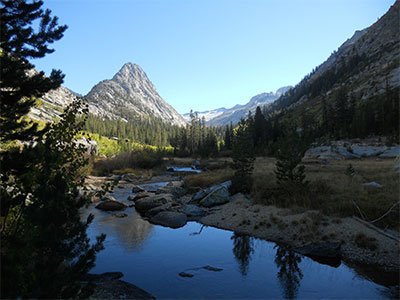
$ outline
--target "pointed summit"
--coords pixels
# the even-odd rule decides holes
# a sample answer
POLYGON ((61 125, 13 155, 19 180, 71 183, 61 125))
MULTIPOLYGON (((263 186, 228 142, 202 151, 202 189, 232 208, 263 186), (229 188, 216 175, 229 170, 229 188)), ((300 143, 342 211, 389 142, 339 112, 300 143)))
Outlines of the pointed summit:
POLYGON ((86 97, 89 102, 89 108, 92 113, 113 119, 122 118, 128 121, 132 118, 138 116, 151 119, 154 118, 177 125, 185 125, 186 123, 182 116, 175 111, 170 105, 161 98, 156 89, 143 70, 139 65, 128 62, 115 74, 111 80, 104 80, 93 87, 86 97))

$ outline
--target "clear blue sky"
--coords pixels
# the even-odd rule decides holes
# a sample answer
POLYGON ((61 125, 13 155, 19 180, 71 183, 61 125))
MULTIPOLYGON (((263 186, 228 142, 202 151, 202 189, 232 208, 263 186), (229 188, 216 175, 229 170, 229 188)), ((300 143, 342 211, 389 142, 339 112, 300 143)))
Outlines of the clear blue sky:
POLYGON ((246 103, 254 95, 275 90, 282 86, 297 84, 303 77, 324 60, 357 30, 370 26, 389 9, 395 0, 160 0, 45 0, 45 7, 50 8, 59 19, 59 24, 65 24, 69 26, 63 38, 53 45, 56 51, 42 59, 32 61, 38 69, 48 74, 52 68, 61 69, 66 75, 64 86, 84 95, 99 81, 110 78, 127 62, 132 62, 140 65, 153 83, 162 97, 180 113, 185 113, 192 109, 200 111, 246 103))

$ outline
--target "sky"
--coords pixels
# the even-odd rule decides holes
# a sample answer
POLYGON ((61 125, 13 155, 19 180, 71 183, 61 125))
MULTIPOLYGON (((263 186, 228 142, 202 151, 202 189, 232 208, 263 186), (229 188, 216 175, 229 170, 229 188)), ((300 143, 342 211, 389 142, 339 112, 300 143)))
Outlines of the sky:
POLYGON ((87 94, 94 85, 103 80, 112 78, 126 62, 131 62, 140 65, 163 98, 181 114, 191 110, 201 111, 247 103, 251 97, 260 93, 274 91, 283 86, 295 85, 315 67, 321 63, 356 31, 371 25, 388 10, 395 0, 107 0, 44 0, 44 7, 50 9, 59 19, 59 25, 69 25, 63 38, 51 45, 56 51, 41 59, 31 60, 37 69, 49 74, 52 69, 61 69, 65 75, 64 86, 83 95, 87 94))

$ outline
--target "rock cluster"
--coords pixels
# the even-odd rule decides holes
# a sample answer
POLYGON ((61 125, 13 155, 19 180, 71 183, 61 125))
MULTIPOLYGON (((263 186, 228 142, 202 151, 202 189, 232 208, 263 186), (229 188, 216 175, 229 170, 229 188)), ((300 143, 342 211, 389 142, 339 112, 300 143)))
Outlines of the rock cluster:
POLYGON ((188 189, 185 188, 183 181, 172 181, 165 186, 159 188, 153 192, 145 191, 138 185, 133 188, 134 195, 129 196, 128 200, 133 201, 137 211, 141 213, 144 217, 148 218, 151 223, 173 228, 178 228, 183 226, 189 221, 197 220, 207 214, 207 210, 212 207, 223 204, 228 202, 230 198, 228 188, 231 182, 227 182, 201 191, 192 196, 188 196, 188 189))

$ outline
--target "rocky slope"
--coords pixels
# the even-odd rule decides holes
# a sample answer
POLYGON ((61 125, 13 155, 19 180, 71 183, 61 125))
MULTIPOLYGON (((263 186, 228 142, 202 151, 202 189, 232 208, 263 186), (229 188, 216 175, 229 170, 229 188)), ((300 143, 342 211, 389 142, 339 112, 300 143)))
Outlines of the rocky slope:
POLYGON ((62 113, 65 107, 73 101, 77 97, 69 90, 61 86, 60 87, 45 94, 37 104, 36 106, 32 108, 29 114, 29 117, 35 120, 40 121, 49 122, 54 120, 58 118, 62 113))
MULTIPOLYGON (((212 110, 201 112, 193 112, 198 114, 201 119, 204 115, 207 125, 214 126, 223 126, 227 125, 231 123, 236 124, 241 118, 245 118, 250 110, 253 114, 255 111, 257 106, 261 107, 269 104, 276 100, 288 90, 292 87, 290 86, 286 86, 278 89, 276 92, 262 93, 255 96, 250 99, 249 102, 243 105, 238 104, 233 107, 228 109, 224 108, 220 108, 212 110)), ((182 115, 188 121, 190 121, 190 112, 182 115)))
POLYGON ((364 30, 356 31, 354 35, 346 41, 324 62, 285 95, 281 97, 269 107, 270 111, 285 109, 294 111, 299 106, 311 112, 319 111, 322 99, 328 101, 333 93, 341 87, 345 87, 348 93, 352 93, 363 100, 385 93, 387 86, 393 89, 400 86, 400 36, 399 32, 400 26, 400 1, 396 1, 386 14, 375 23, 364 30))
POLYGON ((176 112, 174 108, 161 98, 154 86, 140 66, 132 63, 126 63, 112 79, 102 81, 93 87, 86 97, 89 103, 89 110, 94 114, 114 119, 121 118, 127 120, 138 116, 143 117, 157 118, 170 123, 183 126, 186 122, 181 115, 176 112))

